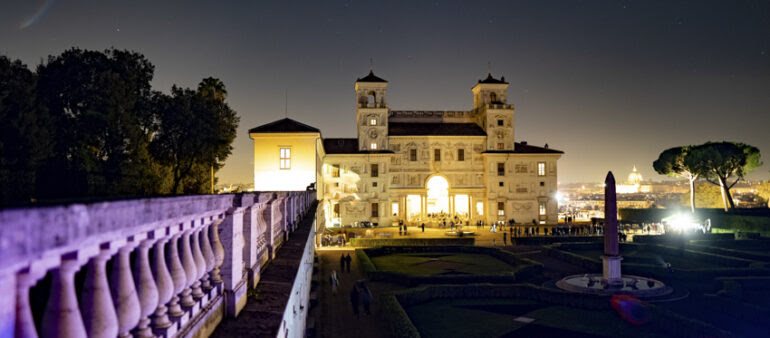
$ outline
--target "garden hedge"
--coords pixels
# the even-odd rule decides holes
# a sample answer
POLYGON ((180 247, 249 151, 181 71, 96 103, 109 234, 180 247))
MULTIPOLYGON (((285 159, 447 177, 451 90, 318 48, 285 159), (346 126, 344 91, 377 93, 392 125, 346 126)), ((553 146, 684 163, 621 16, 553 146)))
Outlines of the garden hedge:
POLYGON ((350 239, 350 245, 357 248, 364 247, 371 248, 371 247, 394 246, 472 246, 475 242, 475 238, 470 237, 456 238, 354 238, 350 239))

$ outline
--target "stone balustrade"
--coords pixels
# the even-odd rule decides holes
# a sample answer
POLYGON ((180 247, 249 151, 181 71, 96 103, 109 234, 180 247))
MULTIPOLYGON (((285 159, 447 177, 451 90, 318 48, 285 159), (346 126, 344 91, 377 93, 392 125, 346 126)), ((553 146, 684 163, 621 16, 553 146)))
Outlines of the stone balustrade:
POLYGON ((141 337, 208 336, 224 316, 236 316, 246 303, 246 291, 256 285, 262 267, 268 262, 315 200, 315 191, 301 192, 266 192, 229 195, 204 195, 140 199, 57 206, 0 210, 0 281, 5 287, 0 296, 0 337, 100 337, 133 336, 141 337))

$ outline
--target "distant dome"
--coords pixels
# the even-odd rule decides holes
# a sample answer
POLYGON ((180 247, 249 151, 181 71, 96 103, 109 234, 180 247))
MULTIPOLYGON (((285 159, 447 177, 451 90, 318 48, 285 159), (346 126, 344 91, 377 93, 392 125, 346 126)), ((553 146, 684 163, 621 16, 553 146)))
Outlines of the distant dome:
POLYGON ((628 179, 628 183, 632 185, 637 185, 641 184, 642 180, 642 175, 638 172, 636 167, 634 166, 631 173, 629 174, 628 179))

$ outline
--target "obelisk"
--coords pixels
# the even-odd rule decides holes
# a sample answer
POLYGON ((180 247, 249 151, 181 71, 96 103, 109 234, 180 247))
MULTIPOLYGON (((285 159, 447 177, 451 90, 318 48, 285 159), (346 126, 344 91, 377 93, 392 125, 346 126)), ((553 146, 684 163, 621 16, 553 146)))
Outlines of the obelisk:
POLYGON ((605 181, 605 208, 604 212, 605 216, 604 229, 604 255, 602 256, 603 266, 603 278, 610 286, 622 284, 621 271, 621 262, 622 258, 619 254, 618 235, 617 207, 616 194, 616 185, 614 177, 611 171, 607 175, 605 181))

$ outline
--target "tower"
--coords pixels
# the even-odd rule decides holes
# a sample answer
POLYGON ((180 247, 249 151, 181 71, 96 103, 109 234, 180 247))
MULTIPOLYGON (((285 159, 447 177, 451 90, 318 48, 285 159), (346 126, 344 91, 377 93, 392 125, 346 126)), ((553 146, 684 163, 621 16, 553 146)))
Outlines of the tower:
POLYGON ((492 151, 514 151, 514 108, 512 104, 507 104, 507 92, 508 84, 503 77, 496 79, 489 72, 487 78, 479 81, 472 89, 474 101, 474 109, 477 113, 479 123, 485 130, 487 134, 487 150, 492 151))
POLYGON ((387 150, 389 146, 388 143, 388 108, 386 102, 387 81, 374 75, 371 69, 369 74, 362 78, 358 78, 354 87, 356 93, 357 111, 357 132, 359 147, 359 151, 368 151, 387 150))

